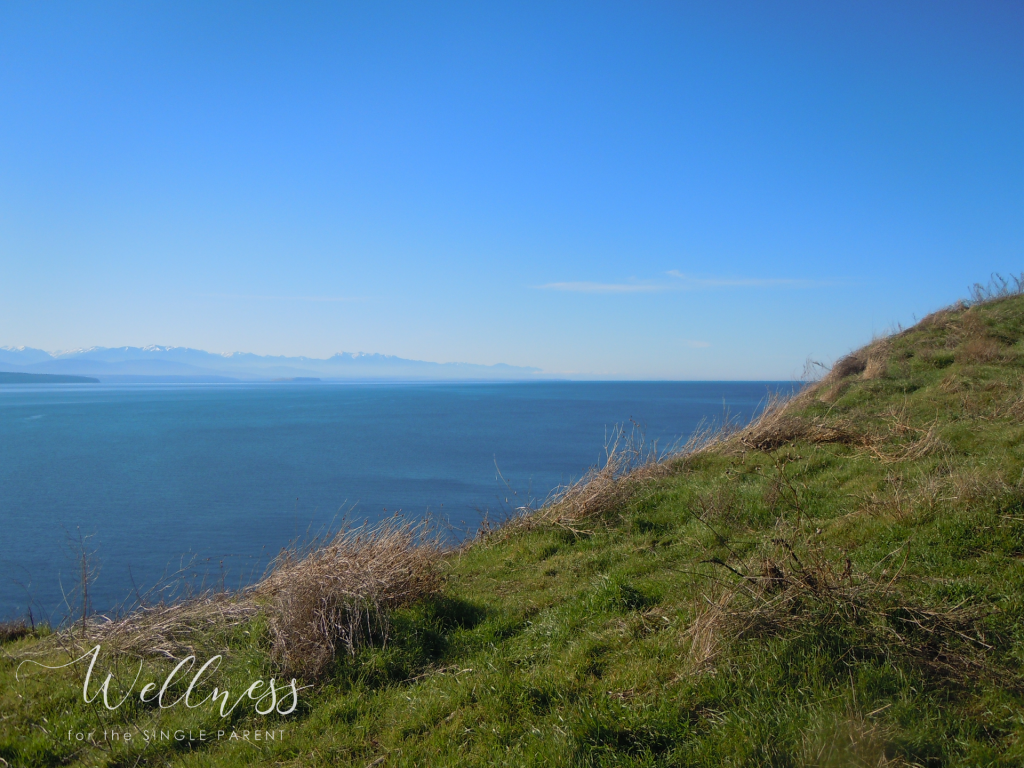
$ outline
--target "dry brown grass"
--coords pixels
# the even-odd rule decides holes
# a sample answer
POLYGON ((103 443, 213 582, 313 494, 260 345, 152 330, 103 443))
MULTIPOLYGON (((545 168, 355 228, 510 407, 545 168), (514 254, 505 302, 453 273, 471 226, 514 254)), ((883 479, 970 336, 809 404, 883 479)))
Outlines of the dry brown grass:
POLYGON ((629 431, 617 429, 607 447, 604 466, 592 468, 578 480, 555 491, 547 502, 538 509, 521 508, 518 515, 499 528, 481 530, 481 538, 495 539, 496 535, 542 526, 554 526, 578 535, 586 535, 592 532, 589 526, 592 522, 620 512, 650 480, 685 470, 686 464, 698 455, 724 443, 733 432, 730 424, 718 428, 704 427, 697 429, 685 443, 660 452, 645 442, 642 432, 635 428, 629 431))
POLYGON ((820 399, 836 399, 851 378, 858 375, 865 379, 881 378, 887 375, 891 348, 890 337, 875 338, 870 344, 839 359, 819 382, 810 388, 820 399))
POLYGON ((266 618, 272 634, 274 655, 286 672, 311 679, 321 675, 340 648, 352 654, 362 642, 388 642, 390 612, 437 593, 442 582, 438 567, 442 549, 424 523, 407 523, 393 518, 373 528, 346 529, 304 547, 285 550, 274 562, 267 576, 255 586, 236 592, 207 592, 172 602, 143 605, 115 620, 96 615, 84 623, 78 622, 53 635, 39 650, 41 654, 58 647, 70 652, 99 643, 116 654, 174 658, 223 652, 233 631, 261 614, 266 618))
POLYGON ((915 504, 915 496, 907 489, 903 476, 889 471, 886 477, 884 489, 873 493, 868 497, 868 511, 873 514, 886 516, 899 521, 905 521, 912 515, 915 504))
POLYGON ((1022 387, 1013 397, 1008 397, 1003 411, 1001 415, 1011 418, 1018 419, 1024 419, 1024 387, 1022 387))
POLYGON ((226 633, 258 614, 259 608, 249 593, 234 594, 218 592, 198 595, 181 601, 141 607, 116 620, 109 620, 99 615, 88 623, 83 633, 80 625, 70 628, 63 638, 64 643, 70 640, 77 644, 103 643, 111 651, 142 656, 162 656, 173 659, 179 659, 205 651, 218 650, 214 645, 225 638, 226 633))
POLYGON ((960 306, 953 306, 955 307, 944 308, 924 317, 918 324, 920 328, 940 331, 948 329, 953 320, 954 313, 963 308, 960 306))
POLYGON ((770 452, 790 443, 804 441, 814 444, 843 444, 861 448, 870 455, 886 463, 912 461, 941 450, 944 446, 934 423, 925 428, 916 427, 911 424, 904 405, 897 409, 890 409, 883 418, 887 426, 882 434, 869 434, 846 420, 838 420, 828 423, 791 415, 792 411, 801 406, 806 398, 815 396, 817 390, 812 388, 792 399, 774 398, 757 419, 737 434, 736 440, 743 448, 770 452), (897 447, 886 451, 881 445, 894 440, 900 441, 897 447))
POLYGON ((988 363, 998 360, 1001 355, 1001 345, 994 339, 986 337, 975 337, 966 341, 958 347, 955 356, 958 362, 970 364, 981 364, 988 363))
POLYGON ((940 390, 947 394, 956 395, 961 409, 965 414, 974 418, 1024 418, 1024 386, 1018 384, 1016 388, 1001 381, 988 381, 976 376, 976 371, 970 370, 967 372, 951 373, 944 377, 939 386, 940 390))
POLYGON ((1009 495, 1019 495, 1024 493, 1024 474, 1014 483, 1008 482, 1001 474, 988 471, 981 467, 962 467, 951 472, 946 479, 946 498, 961 508, 999 500, 1009 495))
POLYGON ((538 523, 554 525, 578 534, 590 532, 584 528, 588 522, 618 511, 630 500, 645 481, 668 474, 668 466, 654 459, 633 465, 633 458, 625 451, 617 451, 608 455, 604 466, 592 469, 577 481, 559 491, 551 504, 546 505, 525 519, 530 525, 538 523))
POLYGON ((955 372, 951 372, 943 377, 939 385, 939 389, 943 392, 949 394, 958 394, 966 392, 972 388, 969 380, 961 374, 955 372))
POLYGON ((959 313, 951 324, 946 339, 946 348, 954 350, 955 360, 962 364, 984 364, 998 361, 1003 357, 1004 347, 991 333, 989 327, 980 313, 977 304, 968 309, 959 313))
POLYGON ((987 331, 987 327, 983 319, 977 309, 969 308, 959 314, 957 318, 958 322, 954 324, 953 329, 955 331, 954 338, 960 343, 967 340, 986 337, 987 331))
POLYGON ((685 656, 686 662, 684 666, 687 674, 703 674, 711 669, 725 644, 722 626, 735 593, 732 589, 724 588, 716 582, 709 590, 700 595, 696 604, 692 620, 681 636, 686 646, 685 656))
POLYGON ((827 376, 825 380, 837 381, 859 373, 863 372, 867 366, 868 360, 867 349, 859 350, 842 358, 836 362, 827 376))
POLYGON ((992 648, 986 641, 981 622, 991 609, 964 604, 942 607, 920 605, 903 597, 896 585, 902 569, 895 557, 888 560, 890 569, 895 562, 895 574, 882 570, 880 579, 868 573, 857 573, 848 559, 838 569, 834 563, 810 549, 798 553, 788 541, 777 538, 774 550, 740 571, 728 568, 742 579, 725 590, 717 580, 706 590, 705 605, 683 635, 691 639, 691 660, 698 667, 709 664, 726 642, 774 635, 816 633, 842 636, 861 653, 902 656, 933 673, 949 679, 966 681, 985 671, 985 653, 992 648))
POLYGON ((270 575, 254 590, 257 597, 270 603, 268 612, 276 657, 289 672, 312 678, 322 674, 339 649, 353 654, 359 644, 370 641, 387 642, 390 626, 388 616, 394 610, 436 594, 442 585, 438 566, 442 550, 437 540, 420 524, 389 520, 372 529, 343 530, 328 541, 301 551, 293 550, 282 553, 270 575))
POLYGON ((736 441, 745 448, 763 451, 772 451, 789 443, 802 440, 817 444, 836 443, 855 445, 864 444, 867 438, 855 430, 852 425, 844 422, 825 424, 790 415, 792 409, 801 405, 804 398, 813 394, 815 390, 809 390, 795 398, 789 399, 776 396, 772 397, 758 418, 737 434, 736 441))
POLYGON ((735 490, 729 485, 717 485, 706 491, 698 491, 695 495, 693 503, 693 512, 702 520, 709 522, 719 522, 734 523, 739 521, 744 511, 735 490))
POLYGON ((812 765, 818 768, 918 768, 921 764, 916 761, 910 762, 893 751, 890 739, 891 727, 871 718, 885 712, 888 706, 866 714, 856 708, 856 702, 849 702, 846 716, 823 723, 824 727, 804 733, 799 764, 812 765))
POLYGON ((10 642, 31 635, 32 631, 28 625, 22 620, 14 620, 0 622, 0 643, 10 642))
POLYGON ((883 355, 871 355, 868 359, 864 370, 862 374, 862 378, 869 380, 884 378, 887 374, 888 368, 888 361, 883 355))
POLYGON ((829 424, 812 422, 798 417, 781 415, 765 423, 756 424, 744 432, 739 441, 748 448, 763 451, 772 451, 786 444, 802 440, 816 444, 838 443, 852 445, 862 445, 867 441, 867 437, 855 431, 851 425, 844 423, 829 424))
POLYGON ((926 429, 913 428, 917 438, 888 451, 874 442, 869 441, 864 444, 868 454, 886 464, 913 461, 943 450, 946 446, 938 434, 937 427, 934 423, 926 429))

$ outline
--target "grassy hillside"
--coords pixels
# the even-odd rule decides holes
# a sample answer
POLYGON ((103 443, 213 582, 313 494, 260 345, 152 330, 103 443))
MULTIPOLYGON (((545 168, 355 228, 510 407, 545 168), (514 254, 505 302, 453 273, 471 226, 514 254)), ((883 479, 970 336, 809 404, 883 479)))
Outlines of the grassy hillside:
MULTIPOLYGON (((627 451, 549 508, 487 533, 459 552, 391 562, 406 598, 376 594, 355 613, 334 602, 334 627, 293 639, 284 623, 323 620, 315 605, 298 605, 297 570, 253 597, 209 597, 185 608, 151 609, 131 630, 154 640, 134 642, 94 627, 40 637, 9 629, 0 666, 0 755, 9 765, 636 765, 749 766, 1024 765, 1024 298, 1018 295, 942 311, 839 362, 827 378, 741 432, 717 436, 661 464, 631 462, 627 451), (18 663, 30 657, 54 666, 82 654, 99 635, 105 638, 103 669, 115 664, 127 686, 143 658, 142 680, 160 680, 190 646, 202 658, 226 648, 215 684, 242 692, 251 680, 298 669, 310 684, 295 714, 260 717, 244 706, 223 721, 210 707, 161 709, 132 699, 113 713, 81 701, 83 665, 52 671, 18 663), (274 742, 144 740, 139 734, 152 729, 215 730, 284 729, 274 742), (130 744, 101 739, 104 728, 136 733, 130 744), (329 653, 308 656, 317 639, 329 641, 329 653), (66 735, 94 731, 92 744, 66 735)), ((359 566, 359 541, 349 538, 331 556, 359 566)))

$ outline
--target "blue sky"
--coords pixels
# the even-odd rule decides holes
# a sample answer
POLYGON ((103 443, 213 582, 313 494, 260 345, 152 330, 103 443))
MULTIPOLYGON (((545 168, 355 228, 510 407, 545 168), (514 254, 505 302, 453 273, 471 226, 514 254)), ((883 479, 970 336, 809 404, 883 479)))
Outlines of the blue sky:
POLYGON ((1024 3, 957 3, 271 3, 261 2, 3 3, 0 19, 0 344, 58 348, 158 344, 322 357, 344 350, 388 353, 417 359, 540 366, 546 371, 620 378, 787 378, 799 374, 806 358, 833 359, 885 329, 963 297, 972 282, 1024 269, 1024 3))

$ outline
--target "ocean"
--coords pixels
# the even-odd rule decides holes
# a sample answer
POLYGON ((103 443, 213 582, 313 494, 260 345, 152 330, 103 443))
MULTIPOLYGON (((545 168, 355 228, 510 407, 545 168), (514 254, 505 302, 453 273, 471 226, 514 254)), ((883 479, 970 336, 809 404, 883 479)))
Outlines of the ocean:
POLYGON ((619 424, 642 429, 648 442, 664 447, 691 434, 703 422, 748 421, 771 391, 793 389, 790 382, 672 382, 364 383, 181 385, 0 385, 0 618, 24 617, 57 622, 79 606, 83 551, 90 571, 88 595, 92 609, 110 613, 161 584, 237 587, 259 577, 269 560, 284 546, 345 522, 354 525, 392 515, 440 520, 450 538, 472 535, 483 519, 500 520, 516 507, 537 503, 602 460, 607 440, 619 424))

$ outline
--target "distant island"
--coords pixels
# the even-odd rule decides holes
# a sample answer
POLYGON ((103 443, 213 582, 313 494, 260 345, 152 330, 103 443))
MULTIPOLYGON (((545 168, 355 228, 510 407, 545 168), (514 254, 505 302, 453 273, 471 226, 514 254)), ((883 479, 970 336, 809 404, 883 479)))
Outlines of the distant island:
POLYGON ((0 371, 0 384, 58 383, 99 383, 99 379, 84 376, 28 373, 20 372, 4 372, 0 371))
POLYGON ((393 379, 416 380, 532 380, 540 377, 541 369, 503 364, 484 365, 457 362, 443 363, 412 360, 384 354, 340 352, 328 358, 266 356, 240 352, 216 353, 190 348, 151 345, 144 347, 97 347, 52 353, 27 347, 0 347, 0 364, 5 370, 23 374, 95 377, 103 382, 226 382, 249 381, 370 380, 393 379))

